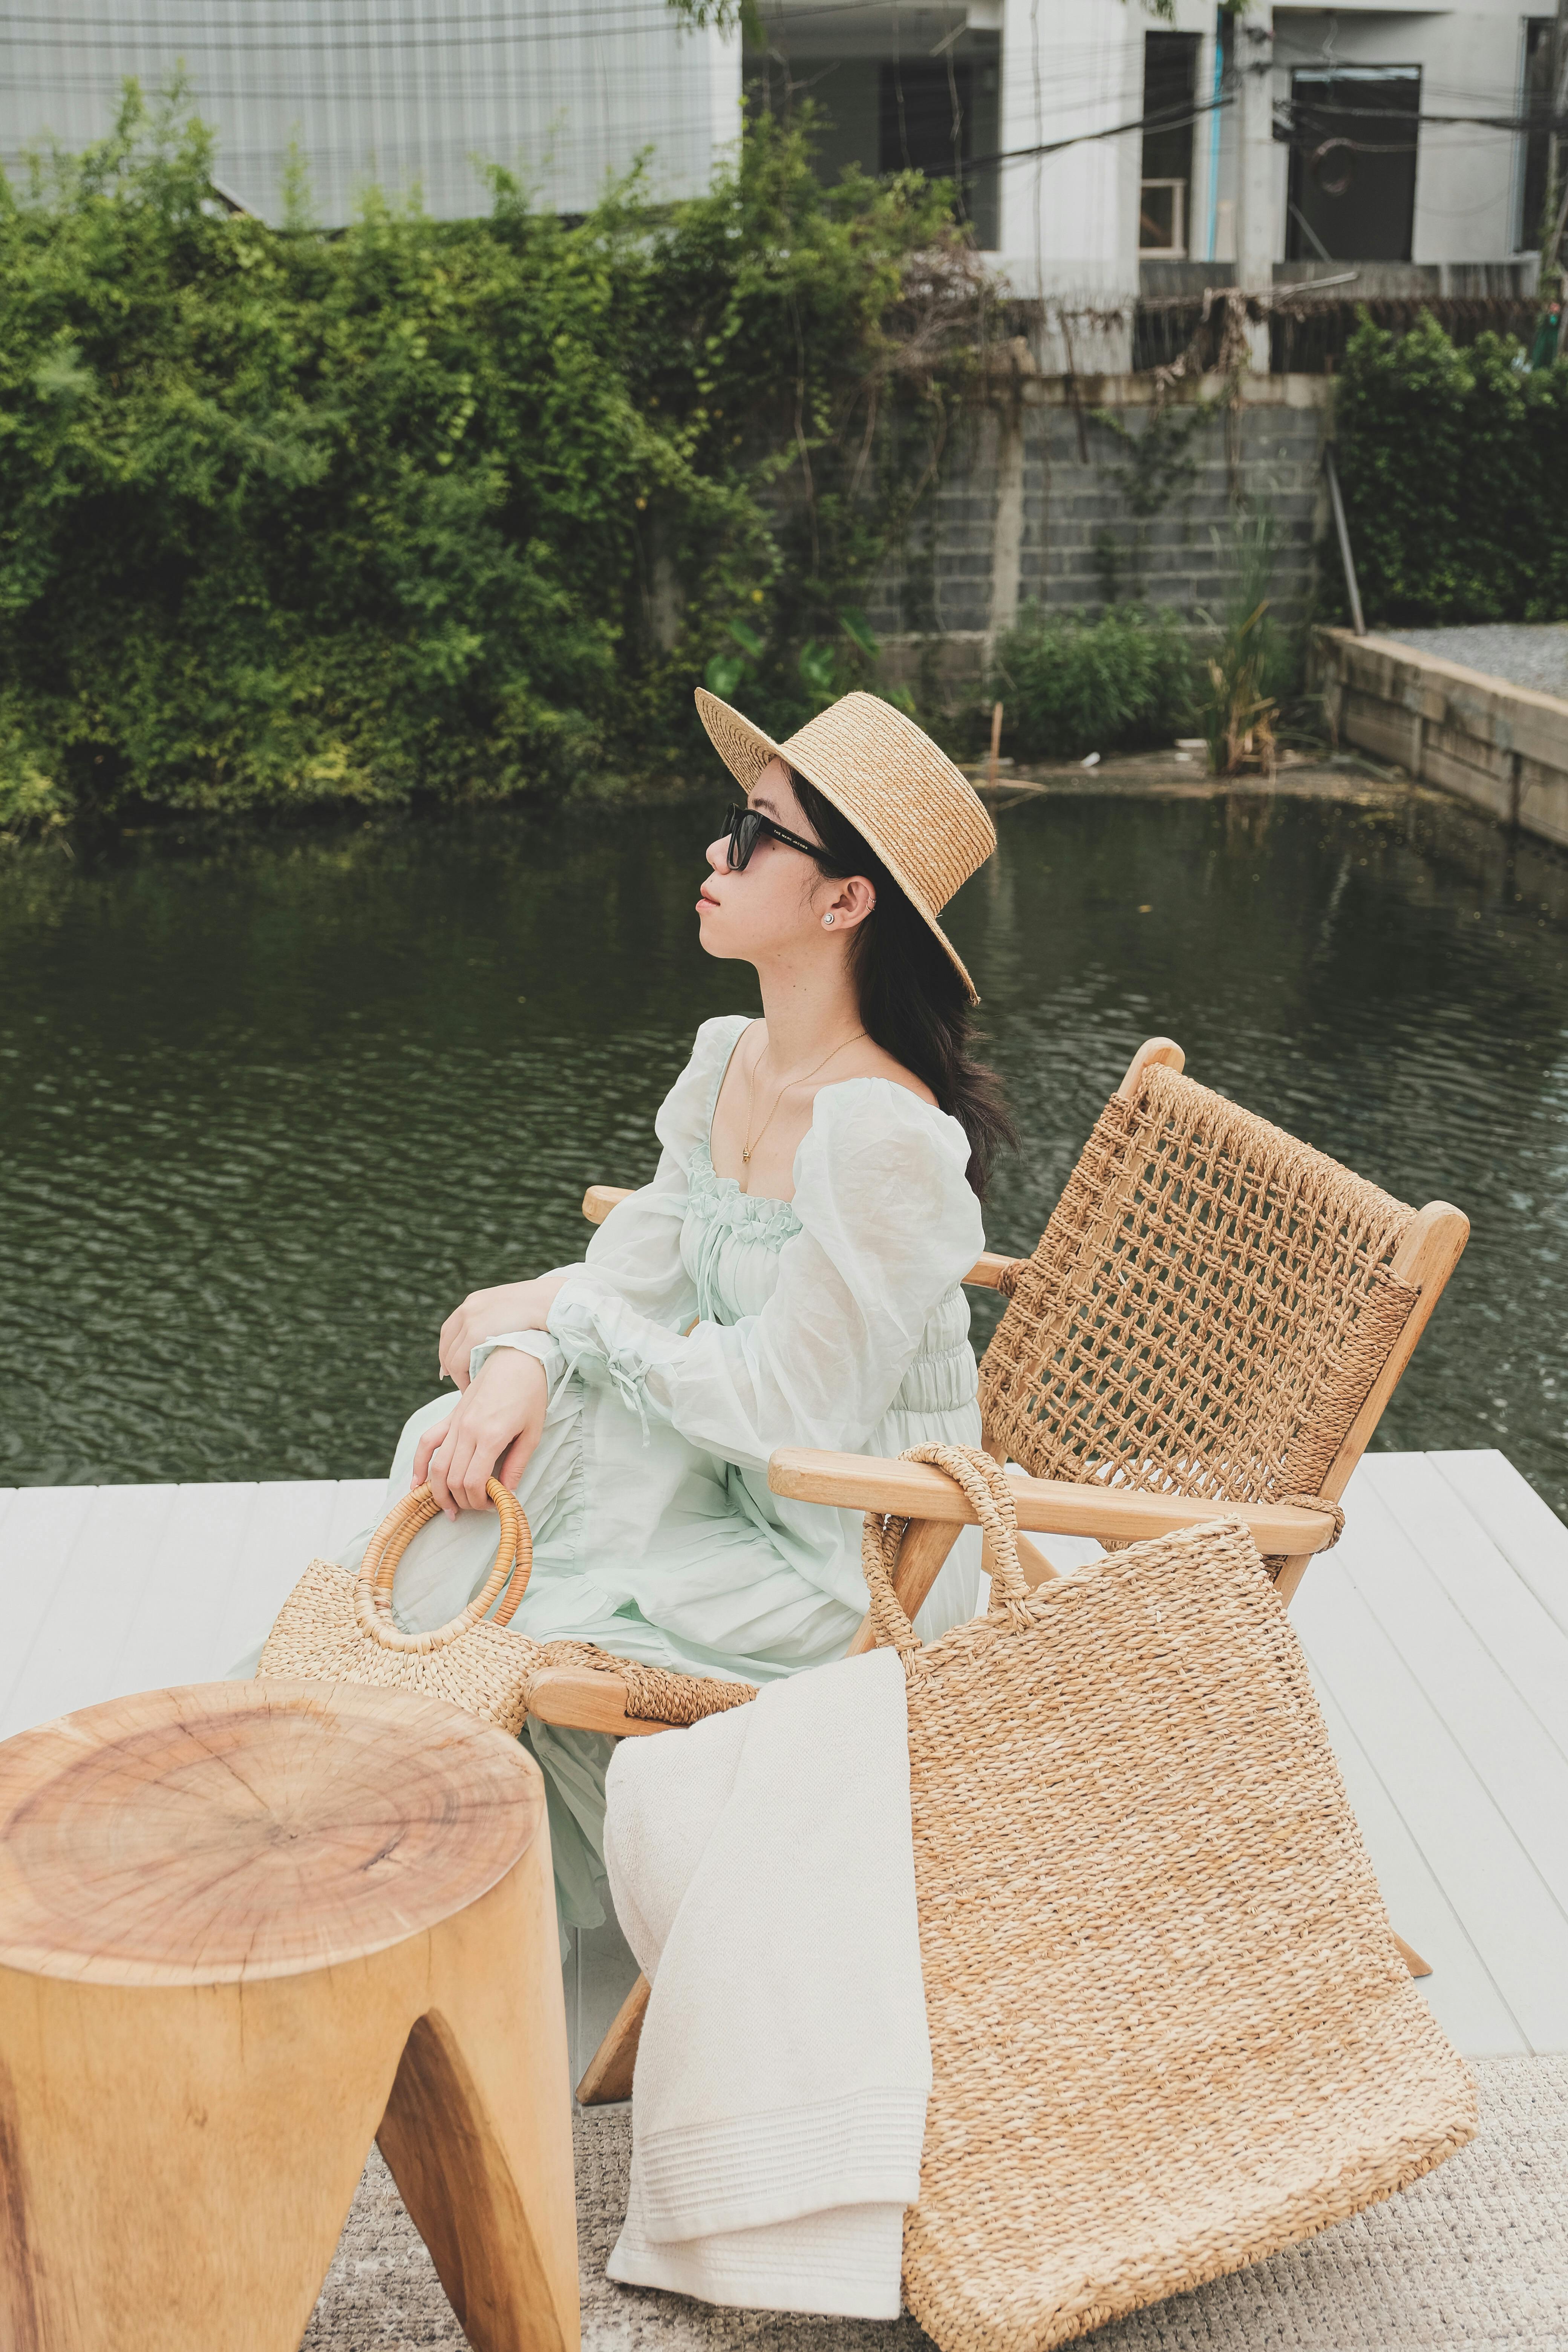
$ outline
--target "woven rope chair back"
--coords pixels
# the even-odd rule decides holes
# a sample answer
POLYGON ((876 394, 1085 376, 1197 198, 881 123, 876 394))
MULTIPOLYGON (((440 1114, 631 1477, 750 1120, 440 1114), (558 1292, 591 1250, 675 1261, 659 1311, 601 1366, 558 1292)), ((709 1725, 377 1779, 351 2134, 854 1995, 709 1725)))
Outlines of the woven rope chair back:
POLYGON ((1416 1302, 1416 1292, 1393 1276, 1390 1265, 1415 1212, 1326 1157, 1185 1076, 1154 1064, 1102 1113, 1036 1250, 1004 1283, 1011 1301, 981 1365, 981 1399, 987 1438, 1036 1475, 1251 1503, 1319 1494, 1355 1416, 1416 1302))

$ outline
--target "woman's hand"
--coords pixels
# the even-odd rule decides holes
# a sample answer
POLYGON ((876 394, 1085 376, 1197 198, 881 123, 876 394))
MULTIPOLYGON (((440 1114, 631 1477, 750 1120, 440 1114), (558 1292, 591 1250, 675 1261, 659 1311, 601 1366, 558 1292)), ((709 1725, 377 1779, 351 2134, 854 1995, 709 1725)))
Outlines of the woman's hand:
POLYGON ((447 1419, 426 1430, 420 1438, 413 1466, 411 1489, 427 1482, 446 1516, 454 1519, 460 1509, 487 1507, 487 1480, 493 1475, 508 1486, 514 1486, 536 1447, 542 1429, 549 1389, 543 1366, 535 1357, 504 1347, 491 1354, 447 1419))
POLYGON ((440 1331, 439 1369, 464 1391, 469 1387, 469 1360, 474 1347, 503 1332, 548 1328, 548 1315, 565 1277, 555 1276, 474 1292, 447 1318, 440 1331))

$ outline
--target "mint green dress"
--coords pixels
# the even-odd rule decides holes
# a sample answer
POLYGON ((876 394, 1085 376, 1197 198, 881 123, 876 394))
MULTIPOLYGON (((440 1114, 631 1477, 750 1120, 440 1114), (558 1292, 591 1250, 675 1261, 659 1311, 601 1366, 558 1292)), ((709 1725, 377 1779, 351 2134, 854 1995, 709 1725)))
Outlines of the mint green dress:
MULTIPOLYGON (((712 1168, 709 1130, 724 1072, 747 1021, 740 1016, 707 1022, 655 1122, 662 1154, 654 1180, 612 1211, 557 1296, 548 1332, 497 1333, 473 1352, 475 1372, 497 1345, 534 1352, 546 1367, 550 1395, 543 1436, 516 1488, 533 1536, 533 1570, 513 1623, 539 1641, 570 1637, 677 1669, 762 1682, 840 1656, 865 1613, 860 1514, 779 1498, 767 1486, 768 1456, 785 1444, 893 1456, 921 1442, 980 1443, 977 1376, 962 1278, 984 1246, 979 1205, 964 1177, 970 1146, 960 1124, 892 1082, 862 1076, 821 1088, 796 1157, 792 1202, 748 1195, 712 1168)), ((545 1774, 563 1924, 593 1927, 605 1918, 604 1780, 612 1741, 531 1721, 524 1734, 545 1774)), ((456 1614, 483 1581, 494 1554, 495 1519, 489 1511, 436 1520, 414 1540, 398 1569, 394 1608, 406 1630, 428 1630, 456 1614)), ((957 1545, 917 1623, 927 1640, 973 1612, 980 1564, 977 1529, 957 1545)), ((405 1488, 419 1433, 452 1409, 449 1392, 411 1416, 394 1458, 388 1495, 405 1488)), ((342 1557, 356 1568, 369 1530, 342 1557)))

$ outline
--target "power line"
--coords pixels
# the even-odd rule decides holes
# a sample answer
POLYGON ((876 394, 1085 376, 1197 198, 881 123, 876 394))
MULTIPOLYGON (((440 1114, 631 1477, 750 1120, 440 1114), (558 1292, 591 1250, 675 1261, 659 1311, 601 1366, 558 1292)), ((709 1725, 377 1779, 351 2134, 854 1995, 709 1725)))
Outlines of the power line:
POLYGON ((1147 130, 1156 131, 1182 129, 1205 116, 1229 108, 1237 102, 1232 92, 1174 115, 1145 115, 1123 123, 1018 150, 1005 151, 974 159, 968 168, 973 171, 1004 163, 1047 157, 1074 146, 1111 139, 1147 130))
MULTIPOLYGON (((1002 151, 973 159, 966 168, 972 173, 995 165, 1044 158, 1079 145, 1122 137, 1136 132, 1158 132, 1186 128, 1204 117, 1229 109, 1237 102, 1233 89, 1176 114, 1146 114, 1121 123, 1017 150, 1002 151)), ((1516 133, 1548 128, 1559 133, 1568 132, 1568 116, 1552 118, 1413 113, 1407 110, 1335 109, 1323 120, 1324 135, 1333 136, 1335 145, 1370 153, 1415 153, 1415 145, 1368 146, 1333 134, 1328 125, 1337 121, 1390 119, 1403 123, 1480 128, 1516 133)), ((1310 131, 1297 139, 1298 125, 1291 122, 1285 144, 1304 144, 1310 131)), ((1304 114, 1323 116, 1323 110, 1291 101, 1284 102, 1304 114)))
MULTIPOLYGON (((183 17, 161 14, 150 24, 129 25, 124 17, 114 14, 69 16, 57 11, 33 14, 5 7, 0 10, 0 34, 16 26, 87 32, 99 38, 156 42, 191 34, 210 41, 233 42, 235 36, 210 14, 183 17)), ((354 46, 377 46, 394 37, 400 26, 429 25, 418 37, 420 40, 451 38, 455 24, 475 32, 492 26, 510 35, 520 25, 518 6, 480 14, 458 9, 430 19, 416 0, 394 22, 374 14, 337 19, 342 30, 363 32, 367 39, 354 46)), ((298 13, 269 18, 249 10, 243 16, 245 30, 286 38, 293 44, 322 13, 318 7, 302 5, 298 13)), ((552 9, 529 4, 525 22, 549 16, 574 23, 608 12, 589 0, 552 9)), ((691 38, 696 33, 663 6, 644 5, 642 18, 691 38)))
MULTIPOLYGON (((516 16, 495 20, 498 30, 456 29, 448 23, 425 29, 412 26, 372 32, 366 38, 343 39, 310 34, 297 26, 279 26, 275 37, 257 39, 209 26, 188 34, 106 26, 95 35, 58 34, 55 18, 27 20, 51 29, 11 34, 10 46, 46 54, 87 53, 102 58, 106 48, 147 57, 160 51, 172 58, 189 53, 214 53, 225 56, 386 57, 437 49, 524 48, 593 34, 600 37, 638 32, 689 43, 698 37, 665 11, 656 15, 645 7, 626 14, 624 0, 608 0, 603 6, 583 0, 583 5, 553 11, 532 11, 532 29, 521 26, 516 16)), ((8 33, 17 19, 0 20, 0 34, 8 33)))
POLYGON ((1568 130, 1568 115, 1533 112, 1513 116, 1415 112, 1402 109, 1376 109, 1343 106, 1329 108, 1292 98, 1280 106, 1300 115, 1315 116, 1326 122, 1342 121, 1392 121, 1403 123, 1478 127, 1516 133, 1552 130, 1560 133, 1568 130))
MULTIPOLYGON (((185 45, 217 63, 250 54, 279 58, 279 40, 288 37, 288 58, 357 58, 371 52, 393 64, 435 47, 509 49, 641 32, 692 37, 662 10, 626 6, 626 0, 572 0, 557 10, 533 6, 523 24, 511 10, 426 24, 405 13, 395 27, 370 16, 340 19, 338 34, 306 34, 298 16, 246 17, 244 37, 205 17, 169 17, 147 30, 113 24, 108 17, 7 15, 0 18, 0 34, 10 32, 18 45, 52 53, 89 50, 102 62, 102 73, 58 91, 62 99, 100 93, 120 78, 102 52, 106 39, 122 53, 174 48, 182 31, 197 36, 185 45), (97 40, 77 37, 90 26, 99 29, 97 40)), ((1513 134, 1568 134, 1568 116, 1531 110, 1523 114, 1412 112, 1409 109, 1325 104, 1293 95, 1276 108, 1276 129, 1287 145, 1304 150, 1309 140, 1360 153, 1413 154, 1416 143, 1373 144, 1346 137, 1337 126, 1386 121, 1402 125, 1476 129, 1513 134)), ((1237 103, 1234 86, 1215 98, 1172 111, 1146 113, 1104 127, 968 160, 963 175, 1023 161, 1038 162, 1081 145, 1129 136, 1183 130, 1237 103)), ((240 87, 216 85, 203 76, 196 101, 279 101, 307 112, 342 101, 341 88, 265 87, 247 78, 240 87)), ((368 142, 389 155, 416 154, 433 165, 443 152, 468 160, 473 134, 466 129, 410 142, 368 142)), ((476 83, 458 75, 422 74, 418 96, 472 96, 476 83)), ((865 11, 869 0, 824 0, 812 12, 788 12, 791 23, 805 16, 846 16, 865 11)), ((597 142, 579 132, 545 139, 547 174, 560 152, 592 150, 597 142)), ((373 110, 407 103, 407 89, 394 88, 359 93, 373 110)), ((638 67, 644 82, 685 82, 677 66, 655 68, 650 62, 638 67)), ((318 169, 363 150, 317 150, 318 169)), ((1347 90, 1379 79, 1370 73, 1344 75, 1347 90)), ((694 92, 693 122, 707 117, 706 95, 694 92)), ((267 152, 238 147, 233 157, 267 152)), ((491 82, 489 96, 510 95, 491 82)), ((520 124, 510 138, 529 135, 520 124)))

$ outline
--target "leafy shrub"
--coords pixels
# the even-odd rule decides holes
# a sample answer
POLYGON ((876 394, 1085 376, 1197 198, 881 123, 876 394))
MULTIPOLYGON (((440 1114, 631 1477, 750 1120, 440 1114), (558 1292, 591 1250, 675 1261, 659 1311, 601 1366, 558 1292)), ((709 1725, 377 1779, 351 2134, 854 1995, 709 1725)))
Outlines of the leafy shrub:
POLYGON ((1169 741, 1186 721, 1193 696, 1193 654, 1188 635, 1168 607, 1112 606, 1097 620, 1029 605, 999 644, 991 693, 1006 706, 1009 739, 1024 757, 1079 758, 1087 753, 1169 741))
MULTIPOLYGON (((1335 397, 1336 453, 1362 599, 1369 623, 1426 624, 1568 618, 1568 540, 1561 522, 1561 486, 1568 471, 1568 359, 1527 372, 1521 344, 1490 332, 1458 350, 1429 313, 1399 336, 1364 320, 1348 344, 1335 397)), ((1326 604, 1342 619, 1347 612, 1337 551, 1321 565, 1326 604)))
POLYGON ((677 772, 698 747, 689 686, 766 599, 769 629, 748 692, 763 723, 789 727, 815 707, 799 649, 831 636, 835 661, 871 677, 871 658, 839 629, 900 526, 972 345, 973 288, 944 242, 945 192, 916 178, 820 189, 803 132, 759 121, 706 197, 657 213, 625 187, 576 226, 534 212, 500 171, 489 218, 439 223, 371 196, 353 227, 334 237, 226 215, 210 195, 211 141, 174 96, 151 111, 130 89, 112 135, 80 156, 45 159, 20 191, 0 180, 0 781, 13 802, 115 812, 556 793, 577 782, 677 772), (918 367, 899 344, 916 253, 927 291, 918 367), (904 473, 887 472, 901 436, 862 431, 876 404, 901 420, 904 473), (958 323, 931 335, 931 304, 958 323))
POLYGON ((18 837, 53 832, 66 824, 69 813, 64 796, 41 766, 38 754, 0 714, 0 837, 18 837))

